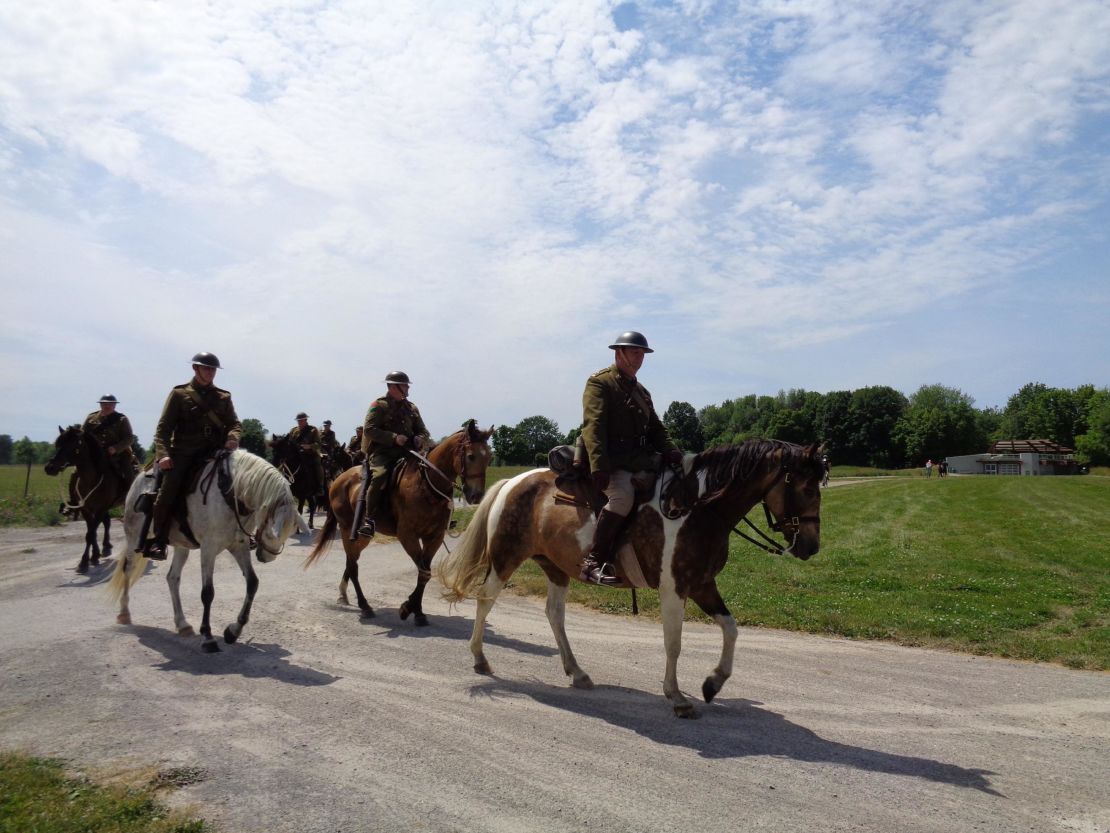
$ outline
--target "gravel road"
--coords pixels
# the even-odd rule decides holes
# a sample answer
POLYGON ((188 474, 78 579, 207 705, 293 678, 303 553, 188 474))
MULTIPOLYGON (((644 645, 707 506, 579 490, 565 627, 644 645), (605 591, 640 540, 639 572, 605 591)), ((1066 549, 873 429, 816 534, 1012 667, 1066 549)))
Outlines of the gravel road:
MULTIPOLYGON (((474 675, 467 648, 473 605, 448 609, 431 583, 425 606, 433 625, 419 630, 396 615, 416 576, 411 563, 396 544, 373 544, 361 558, 364 586, 379 616, 368 621, 334 602, 343 559, 339 547, 310 571, 301 570, 309 536, 294 539, 274 564, 259 565, 260 589, 243 641, 211 656, 199 652, 199 637, 176 637, 161 564, 132 589, 133 626, 119 626, 104 587, 111 566, 76 575, 84 524, 58 529, 0 529, 0 747, 64 757, 91 774, 192 772, 170 800, 205 816, 227 833, 398 831, 823 831, 1110 831, 1110 674, 764 630, 741 629, 735 673, 713 705, 699 704, 700 720, 677 721, 662 696, 663 648, 659 624, 569 609, 567 627, 578 658, 598 688, 582 692, 567 685, 540 601, 503 595, 492 613, 485 646, 496 677, 474 675)), ((679 670, 683 689, 694 695, 718 658, 721 637, 714 626, 687 624, 679 670)), ((232 559, 224 554, 217 567, 213 629, 221 632, 238 610, 244 586, 232 559)), ((193 557, 181 585, 191 623, 200 626, 199 563, 193 557)))

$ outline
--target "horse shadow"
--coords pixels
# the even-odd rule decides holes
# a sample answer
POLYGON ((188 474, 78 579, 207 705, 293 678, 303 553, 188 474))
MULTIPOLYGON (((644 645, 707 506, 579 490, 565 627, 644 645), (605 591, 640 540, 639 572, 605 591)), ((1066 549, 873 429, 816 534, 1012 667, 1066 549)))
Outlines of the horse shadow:
POLYGON ((825 739, 810 729, 789 720, 756 701, 743 699, 721 700, 698 706, 699 721, 674 719, 670 705, 658 695, 618 686, 599 685, 592 691, 555 687, 541 681, 511 681, 495 677, 471 687, 470 696, 495 698, 504 695, 528 697, 541 704, 601 720, 640 735, 656 743, 687 748, 708 759, 742 758, 752 756, 786 758, 801 762, 833 764, 878 773, 919 778, 1006 798, 992 787, 988 776, 995 775, 994 771, 962 767, 926 758, 891 753, 825 739))
MULTIPOLYGON (((460 615, 429 615, 431 624, 427 627, 415 627, 411 619, 401 620, 398 609, 377 607, 373 618, 360 617, 360 623, 365 626, 377 628, 380 636, 392 639, 402 638, 426 639, 431 638, 444 639, 469 643, 473 629, 473 620, 460 615)), ((522 653, 545 657, 559 656, 557 647, 527 642, 498 634, 492 623, 487 619, 482 642, 522 653)), ((334 610, 350 612, 351 608, 333 602, 329 607, 334 610)))
POLYGON ((154 666, 163 671, 181 671, 198 676, 234 675, 255 679, 267 678, 292 685, 305 686, 323 686, 337 681, 339 677, 292 663, 287 659, 292 653, 278 645, 248 641, 222 646, 221 653, 203 653, 198 649, 199 637, 181 637, 170 631, 156 627, 131 625, 126 627, 137 635, 140 643, 164 656, 166 660, 154 666))
MULTIPOLYGON (((57 585, 60 588, 76 588, 80 589, 100 586, 110 581, 116 566, 116 557, 114 555, 102 557, 98 565, 89 565, 89 573, 83 574, 77 573, 74 567, 74 578, 57 585)), ((151 574, 155 569, 155 562, 148 560, 144 566, 143 577, 151 574)))

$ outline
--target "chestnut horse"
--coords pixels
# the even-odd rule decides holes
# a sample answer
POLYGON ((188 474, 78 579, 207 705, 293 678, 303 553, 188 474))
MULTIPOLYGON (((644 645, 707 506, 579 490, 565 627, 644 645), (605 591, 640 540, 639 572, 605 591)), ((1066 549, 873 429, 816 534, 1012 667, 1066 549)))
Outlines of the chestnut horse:
MULTIPOLYGON (((397 538, 418 568, 417 585, 398 611, 402 621, 412 614, 417 626, 430 624, 422 609, 424 589, 431 575, 431 561, 443 542, 451 516, 454 482, 461 478, 463 495, 467 503, 478 503, 484 494, 486 471, 491 458, 488 440, 494 429, 481 431, 471 419, 464 427, 439 443, 427 456, 427 463, 413 455, 404 459, 402 471, 395 473, 376 519, 377 531, 397 538)), ((361 467, 347 469, 333 481, 329 494, 331 511, 313 549, 305 561, 306 568, 323 555, 338 528, 346 555, 346 564, 339 588, 339 604, 349 604, 347 592, 348 581, 353 583, 359 607, 366 619, 375 615, 360 586, 357 560, 371 539, 360 538, 352 542, 349 537, 361 485, 361 467)))
POLYGON ((109 513, 111 509, 122 504, 130 483, 120 476, 108 458, 107 452, 89 435, 84 433, 81 426, 76 424, 64 429, 59 426, 59 435, 55 442, 55 454, 45 465, 45 472, 53 477, 72 464, 77 468, 73 488, 75 493, 68 496, 64 509, 78 510, 86 524, 85 549, 75 571, 82 574, 87 573, 90 565, 98 567, 102 553, 106 557, 112 553, 110 538, 111 517, 109 513), (102 550, 97 540, 97 529, 102 524, 104 528, 102 550))
MULTIPOLYGON (((666 656, 664 692, 678 717, 697 717, 693 705, 680 691, 676 676, 686 598, 690 598, 718 624, 724 636, 719 665, 704 682, 701 693, 709 703, 731 674, 737 627, 716 586, 715 577, 724 567, 728 556, 730 530, 761 500, 774 529, 789 542, 782 550, 804 560, 818 552, 821 466, 819 446, 804 447, 775 440, 750 440, 740 445, 718 447, 684 459, 681 480, 673 484, 670 472, 663 476, 651 501, 640 505, 622 534, 623 546, 646 585, 659 590, 666 656), (671 502, 671 493, 684 493, 684 505, 671 502)), ((495 484, 479 506, 462 541, 448 557, 437 564, 436 574, 446 589, 444 596, 453 603, 472 596, 478 600, 470 647, 478 674, 493 673, 483 651, 483 625, 499 593, 523 561, 533 557, 547 576, 547 613, 566 673, 576 688, 592 688, 592 679, 578 666, 565 632, 565 601, 570 579, 579 577, 581 561, 591 542, 595 521, 589 508, 555 501, 554 472, 539 469, 495 484)))

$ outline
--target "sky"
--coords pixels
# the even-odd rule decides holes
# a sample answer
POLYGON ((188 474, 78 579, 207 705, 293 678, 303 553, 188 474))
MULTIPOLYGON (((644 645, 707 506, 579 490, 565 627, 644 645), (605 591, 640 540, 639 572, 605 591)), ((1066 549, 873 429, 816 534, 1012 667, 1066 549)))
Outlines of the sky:
POLYGON ((0 5, 0 433, 47 441, 113 393, 147 445, 169 389, 190 379, 193 353, 213 351, 223 364, 215 383, 231 391, 239 414, 285 432, 301 409, 347 438, 397 368, 413 378, 411 394, 435 437, 474 417, 484 428, 546 415, 566 432, 580 423, 583 381, 613 360, 607 345, 623 330, 641 330, 654 349, 639 374, 661 413, 672 400, 703 406, 794 388, 825 392, 886 384, 909 395, 927 383, 959 388, 981 407, 1001 407, 1025 383, 1110 385, 1110 4, 1104 0, 867 0, 608 2, 355 2, 43 0, 0 5))

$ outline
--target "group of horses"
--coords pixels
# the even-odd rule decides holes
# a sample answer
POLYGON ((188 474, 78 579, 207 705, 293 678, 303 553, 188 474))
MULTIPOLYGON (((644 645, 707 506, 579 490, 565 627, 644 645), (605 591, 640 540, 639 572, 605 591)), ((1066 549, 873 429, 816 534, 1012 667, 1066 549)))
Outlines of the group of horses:
MULTIPOLYGON (((379 532, 396 537, 417 567, 417 585, 399 608, 399 617, 428 625, 422 602, 435 557, 449 528, 456 487, 478 509, 458 545, 433 567, 448 601, 478 600, 470 646, 476 673, 493 674, 483 649, 484 624, 499 593, 523 562, 532 558, 547 576, 546 610, 565 672, 577 688, 591 688, 594 683, 574 657, 564 626, 566 592, 592 539, 595 517, 591 507, 560 495, 554 471, 539 468, 497 483, 486 493, 486 473, 492 457, 488 442, 493 429, 481 431, 472 420, 423 456, 415 453, 397 468, 376 524, 379 532)), ((721 627, 721 659, 701 687, 704 700, 711 702, 731 674, 737 626, 715 583, 728 558, 730 532, 761 502, 770 526, 786 543, 773 549, 807 560, 820 546, 821 448, 770 440, 752 440, 685 456, 682 466, 659 473, 651 496, 637 506, 620 538, 621 562, 627 585, 652 587, 659 591, 666 657, 663 692, 678 717, 696 717, 694 706, 677 685, 677 667, 686 599, 691 599, 721 627)), ((175 526, 171 539, 174 557, 167 573, 178 634, 194 634, 181 609, 179 579, 191 548, 202 552, 203 651, 220 650, 210 628, 214 559, 225 548, 238 560, 248 588, 237 620, 224 630, 225 643, 235 643, 247 622, 258 582, 250 561, 252 547, 260 563, 272 562, 294 531, 308 532, 294 489, 295 470, 286 465, 285 473, 247 451, 236 450, 229 456, 230 494, 226 497, 194 487, 186 498, 193 541, 175 526)), ((346 555, 339 600, 348 604, 347 588, 352 583, 362 615, 375 616, 359 582, 358 561, 369 540, 350 536, 360 484, 360 468, 350 466, 330 482, 326 519, 304 564, 314 564, 338 535, 346 555)), ((95 527, 120 500, 98 475, 84 471, 96 463, 95 442, 75 427, 61 431, 47 472, 56 473, 71 464, 78 466, 80 509, 89 527, 81 569, 99 558, 95 527)), ((135 502, 154 486, 152 474, 137 476, 123 502, 128 551, 116 563, 109 586, 120 604, 117 622, 130 625, 129 590, 145 571, 146 561, 136 550, 144 517, 135 502)), ((198 482, 213 481, 218 460, 211 460, 198 482)), ((106 525, 104 554, 110 552, 106 525)))

